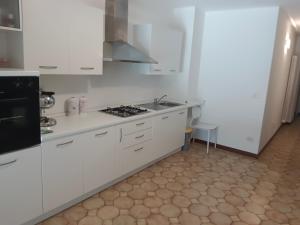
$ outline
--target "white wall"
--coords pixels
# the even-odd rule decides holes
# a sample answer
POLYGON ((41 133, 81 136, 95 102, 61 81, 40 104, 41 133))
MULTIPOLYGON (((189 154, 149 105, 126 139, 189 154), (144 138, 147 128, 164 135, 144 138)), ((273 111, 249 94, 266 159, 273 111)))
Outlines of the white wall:
POLYGON ((256 154, 259 148, 261 128, 264 113, 264 109, 266 98, 268 81, 271 67, 277 22, 279 9, 276 7, 259 8, 235 10, 217 11, 213 11, 205 13, 205 22, 201 54, 200 71, 198 89, 198 95, 207 101, 203 109, 202 121, 219 125, 218 143, 222 145, 256 154))
POLYGON ((274 49, 272 69, 271 72, 269 82, 268 92, 263 124, 262 131, 260 150, 264 147, 277 131, 280 127, 282 123, 282 115, 287 85, 289 77, 290 68, 292 55, 294 54, 294 50, 296 37, 296 33, 295 29, 292 24, 289 16, 282 10, 280 10, 277 31, 276 40, 274 49), (291 41, 291 47, 285 52, 286 38, 289 37, 291 41))
POLYGON ((111 105, 128 104, 147 100, 151 100, 166 92, 171 98, 175 98, 181 100, 185 100, 188 87, 193 35, 194 15, 195 11, 193 7, 189 7, 181 9, 175 9, 165 6, 164 9, 157 7, 160 4, 148 4, 149 0, 131 0, 129 7, 130 22, 135 23, 151 23, 155 25, 176 27, 186 31, 185 39, 184 66, 184 72, 177 76, 172 76, 168 78, 164 78, 164 76, 153 76, 141 75, 144 66, 136 64, 114 63, 104 63, 104 76, 89 77, 79 76, 41 76, 41 86, 43 89, 56 92, 56 104, 54 108, 48 110, 48 114, 60 114, 64 112, 64 108, 65 100, 73 96, 79 97, 83 95, 89 97, 89 106, 90 110, 111 105))

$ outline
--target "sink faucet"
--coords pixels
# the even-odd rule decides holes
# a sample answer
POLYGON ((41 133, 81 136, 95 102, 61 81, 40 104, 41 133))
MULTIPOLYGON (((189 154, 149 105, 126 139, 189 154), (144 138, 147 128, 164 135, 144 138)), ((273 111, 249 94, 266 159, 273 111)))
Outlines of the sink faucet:
POLYGON ((154 101, 155 104, 159 104, 164 98, 168 97, 168 95, 164 95, 160 98, 155 98, 154 101))

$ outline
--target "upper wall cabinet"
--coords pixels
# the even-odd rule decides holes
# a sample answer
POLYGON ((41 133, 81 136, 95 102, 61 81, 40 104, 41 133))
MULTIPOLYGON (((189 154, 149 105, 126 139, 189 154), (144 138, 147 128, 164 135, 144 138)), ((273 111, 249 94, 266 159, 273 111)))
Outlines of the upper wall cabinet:
POLYGON ((0 30, 4 30, 21 31, 22 29, 22 19, 21 4, 21 0, 1 0, 0 3, 0 30))
POLYGON ((133 45, 142 50, 149 55, 159 63, 157 64, 153 64, 146 67, 145 74, 152 75, 173 75, 182 72, 182 61, 183 45, 184 33, 169 27, 161 27, 148 24, 146 25, 134 25, 133 30, 133 35, 132 39, 133 45))
POLYGON ((0 69, 6 68, 10 68, 19 69, 23 68, 23 47, 22 24, 22 13, 21 0, 1 0, 0 3, 0 69))
POLYGON ((104 31, 104 12, 100 7, 98 1, 94 0, 26 0, 23 4, 24 62, 25 69, 30 70, 39 70, 41 74, 46 74, 97 75, 102 74, 102 67, 104 31))

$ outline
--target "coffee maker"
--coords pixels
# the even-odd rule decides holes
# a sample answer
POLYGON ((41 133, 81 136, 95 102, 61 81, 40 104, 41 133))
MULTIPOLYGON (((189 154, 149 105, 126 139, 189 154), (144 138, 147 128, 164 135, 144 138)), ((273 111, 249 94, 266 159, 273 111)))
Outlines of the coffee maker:
POLYGON ((52 108, 55 104, 55 97, 54 99, 55 92, 49 92, 41 90, 40 91, 40 112, 41 114, 40 118, 40 122, 41 130, 43 134, 52 133, 51 127, 55 126, 57 123, 57 121, 53 118, 52 118, 45 116, 46 110, 52 108))

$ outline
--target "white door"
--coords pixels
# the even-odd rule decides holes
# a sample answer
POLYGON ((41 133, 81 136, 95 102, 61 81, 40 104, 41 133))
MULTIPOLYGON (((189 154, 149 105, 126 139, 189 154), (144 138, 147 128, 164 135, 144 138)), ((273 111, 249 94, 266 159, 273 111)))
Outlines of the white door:
POLYGON ((25 70, 39 70, 41 74, 65 74, 68 72, 69 28, 70 19, 69 14, 69 2, 72 0, 25 0, 23 3, 23 21, 24 55, 25 70))
POLYGON ((43 197, 44 208, 45 212, 52 210, 82 195, 83 193, 82 162, 82 156, 81 152, 88 146, 82 146, 77 135, 72 137, 64 138, 48 142, 42 144, 42 151, 43 185, 43 197))
POLYGON ((34 148, 0 156, 0 225, 19 225, 29 221, 41 215, 42 213, 42 191, 41 168, 41 147, 36 147, 34 148))
POLYGON ((117 178, 115 168, 116 168, 115 159, 115 152, 116 130, 115 126, 110 128, 108 128, 87 133, 80 136, 81 141, 83 142, 86 147, 83 153, 83 165, 84 189, 85 193, 89 192, 98 188, 117 178))
POLYGON ((98 0, 73 0, 70 6, 70 16, 71 20, 70 25, 70 73, 77 75, 77 74, 98 75, 102 74, 103 56, 104 25, 104 13, 101 8, 101 2, 98 0))

